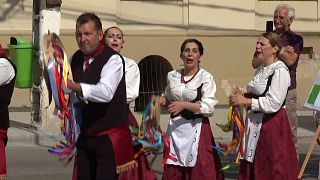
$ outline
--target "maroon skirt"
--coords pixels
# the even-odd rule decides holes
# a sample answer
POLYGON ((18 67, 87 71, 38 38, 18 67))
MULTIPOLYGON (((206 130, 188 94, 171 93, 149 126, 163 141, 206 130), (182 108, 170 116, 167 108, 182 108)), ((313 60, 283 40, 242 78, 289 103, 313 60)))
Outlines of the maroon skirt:
POLYGON ((208 118, 204 118, 202 122, 201 132, 199 141, 197 161, 194 167, 185 167, 174 165, 165 164, 164 169, 162 180, 186 180, 188 179, 193 180, 219 180, 224 179, 224 174, 221 170, 221 164, 220 159, 217 151, 212 148, 212 145, 215 144, 213 136, 208 118))
MULTIPOLYGON (((156 180, 157 178, 155 174, 151 168, 150 167, 147 157, 142 153, 136 158, 136 162, 138 163, 138 167, 136 167, 126 172, 121 173, 119 176, 119 180, 156 180)), ((137 121, 132 113, 129 108, 128 114, 129 112, 129 119, 130 125, 137 128, 139 127, 137 121)))
POLYGON ((298 175, 299 171, 299 165, 295 148, 292 132, 290 128, 286 110, 282 108, 277 112, 272 114, 265 114, 262 124, 259 139, 257 144, 255 157, 253 164, 245 160, 241 160, 240 165, 239 176, 239 180, 280 180, 297 180, 298 175))
POLYGON ((6 158, 6 153, 5 149, 7 142, 7 129, 0 129, 0 180, 1 178, 1 177, 5 177, 7 173, 6 158))

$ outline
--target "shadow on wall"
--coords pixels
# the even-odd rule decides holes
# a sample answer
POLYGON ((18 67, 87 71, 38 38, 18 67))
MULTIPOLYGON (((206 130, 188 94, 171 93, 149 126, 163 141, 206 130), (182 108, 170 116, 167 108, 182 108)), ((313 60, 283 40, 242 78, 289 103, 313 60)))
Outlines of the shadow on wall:
POLYGON ((157 55, 149 55, 142 59, 138 64, 138 65, 140 72, 140 80, 139 95, 137 99, 135 101, 135 111, 144 111, 145 108, 149 101, 150 96, 153 95, 160 95, 164 92, 166 85, 167 77, 167 73, 173 70, 172 66, 168 60, 161 56, 157 55))
POLYGON ((11 16, 17 11, 21 9, 22 10, 24 10, 24 5, 23 5, 24 0, 0 0, 0 21, 4 21, 11 16))
POLYGON ((320 68, 320 57, 317 53, 313 52, 313 48, 311 47, 305 47, 300 55, 299 62, 297 69, 297 90, 298 100, 297 98, 298 105, 298 109, 305 109, 304 104, 309 93, 310 89, 317 74, 320 68))

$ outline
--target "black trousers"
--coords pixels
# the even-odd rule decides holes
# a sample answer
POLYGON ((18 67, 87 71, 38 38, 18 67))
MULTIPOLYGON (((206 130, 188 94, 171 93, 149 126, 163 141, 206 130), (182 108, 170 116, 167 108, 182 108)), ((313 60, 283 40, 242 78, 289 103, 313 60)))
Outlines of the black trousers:
POLYGON ((77 142, 77 160, 78 176, 78 180, 112 180, 117 179, 116 167, 113 147, 110 138, 106 135, 101 136, 93 137, 88 137, 80 136, 77 142))

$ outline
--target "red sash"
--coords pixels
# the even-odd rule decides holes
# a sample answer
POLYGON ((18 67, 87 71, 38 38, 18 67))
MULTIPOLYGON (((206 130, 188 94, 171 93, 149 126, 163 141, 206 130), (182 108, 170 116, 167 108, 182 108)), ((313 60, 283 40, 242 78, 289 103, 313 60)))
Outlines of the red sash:
POLYGON ((137 163, 134 159, 133 145, 132 143, 131 132, 127 124, 122 126, 116 127, 108 130, 102 131, 95 133, 90 133, 84 132, 84 135, 89 137, 98 136, 108 135, 111 140, 113 147, 116 165, 117 174, 127 171, 136 167, 137 167, 137 163))

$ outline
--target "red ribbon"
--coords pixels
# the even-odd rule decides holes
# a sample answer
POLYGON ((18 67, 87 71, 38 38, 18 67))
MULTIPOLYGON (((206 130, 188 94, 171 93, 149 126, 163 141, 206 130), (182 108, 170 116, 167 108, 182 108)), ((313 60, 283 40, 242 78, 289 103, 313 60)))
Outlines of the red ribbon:
POLYGON ((177 161, 178 160, 174 157, 170 155, 170 142, 166 135, 163 134, 162 136, 164 144, 164 155, 163 159, 161 163, 161 166, 164 166, 165 165, 167 160, 169 159, 173 161, 177 161))
POLYGON ((105 42, 103 41, 104 40, 100 41, 97 47, 91 54, 87 55, 84 56, 84 61, 86 69, 86 71, 90 70, 90 65, 89 60, 90 58, 94 58, 102 53, 103 50, 105 46, 105 42))

